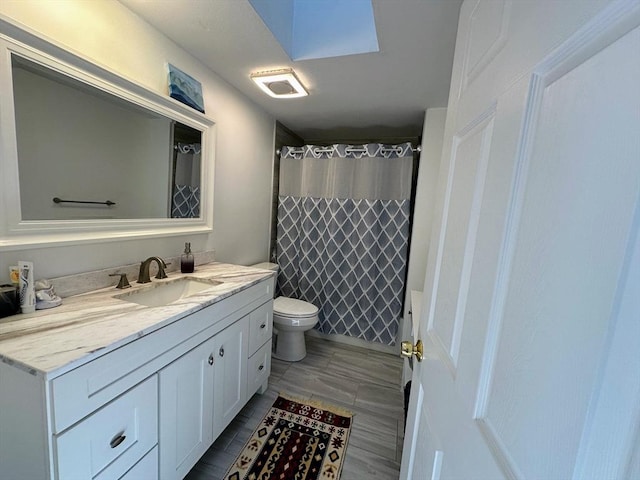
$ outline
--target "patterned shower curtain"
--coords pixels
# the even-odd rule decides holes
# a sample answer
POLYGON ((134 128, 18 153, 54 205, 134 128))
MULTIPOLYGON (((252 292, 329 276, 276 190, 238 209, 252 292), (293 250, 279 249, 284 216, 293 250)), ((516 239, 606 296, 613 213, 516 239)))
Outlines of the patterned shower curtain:
POLYGON ((174 175, 173 184, 171 218, 198 218, 200 214, 200 162, 201 146, 199 143, 195 144, 176 143, 176 153, 174 161, 174 175))
POLYGON ((319 307, 319 322, 316 328, 323 333, 345 335, 388 345, 395 344, 402 308, 409 233, 411 181, 413 164, 413 150, 410 143, 390 146, 382 144, 284 147, 281 153, 277 240, 277 261, 280 267, 278 282, 279 294, 308 301, 319 307))

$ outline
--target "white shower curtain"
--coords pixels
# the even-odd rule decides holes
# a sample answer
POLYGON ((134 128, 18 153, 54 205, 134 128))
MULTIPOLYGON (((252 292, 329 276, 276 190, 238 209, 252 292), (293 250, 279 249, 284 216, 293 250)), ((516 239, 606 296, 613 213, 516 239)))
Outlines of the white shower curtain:
POLYGON ((413 164, 413 151, 410 143, 389 146, 382 144, 284 147, 281 153, 277 243, 277 259, 280 269, 278 280, 279 294, 308 301, 319 307, 320 320, 317 329, 323 333, 345 335, 394 346, 402 309, 409 233, 411 184, 413 164))

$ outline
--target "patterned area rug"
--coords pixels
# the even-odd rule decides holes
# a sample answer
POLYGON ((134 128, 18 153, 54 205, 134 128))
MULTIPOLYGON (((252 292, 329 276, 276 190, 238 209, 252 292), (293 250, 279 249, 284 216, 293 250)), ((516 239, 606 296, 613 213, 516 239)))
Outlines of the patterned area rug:
POLYGON ((312 400, 295 399, 281 393, 254 432, 241 452, 223 478, 228 480, 339 480, 352 422, 352 414, 337 407, 321 404, 312 400))

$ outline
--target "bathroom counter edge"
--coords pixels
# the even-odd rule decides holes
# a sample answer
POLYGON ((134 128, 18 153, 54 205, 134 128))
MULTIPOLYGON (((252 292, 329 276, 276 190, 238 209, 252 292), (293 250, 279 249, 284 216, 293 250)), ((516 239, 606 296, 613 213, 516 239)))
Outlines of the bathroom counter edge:
POLYGON ((217 302, 272 276, 273 272, 249 267, 215 262, 210 264, 199 266, 193 274, 175 273, 165 280, 153 280, 152 284, 134 285, 132 290, 148 288, 161 283, 184 277, 216 280, 222 282, 202 292, 161 307, 145 307, 114 297, 123 292, 112 287, 66 298, 61 306, 48 310, 39 310, 34 313, 17 315, 0 320, 0 361, 47 379, 52 379, 133 341, 217 302))

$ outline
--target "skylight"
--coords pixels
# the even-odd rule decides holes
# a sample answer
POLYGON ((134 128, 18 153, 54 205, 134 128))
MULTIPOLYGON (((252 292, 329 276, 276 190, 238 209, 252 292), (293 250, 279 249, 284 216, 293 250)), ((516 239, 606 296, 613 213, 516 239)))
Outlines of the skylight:
POLYGON ((285 51, 293 61, 324 58, 373 52, 379 51, 375 22, 371 0, 248 0, 285 51))

